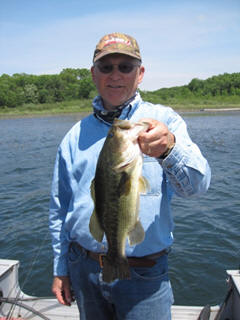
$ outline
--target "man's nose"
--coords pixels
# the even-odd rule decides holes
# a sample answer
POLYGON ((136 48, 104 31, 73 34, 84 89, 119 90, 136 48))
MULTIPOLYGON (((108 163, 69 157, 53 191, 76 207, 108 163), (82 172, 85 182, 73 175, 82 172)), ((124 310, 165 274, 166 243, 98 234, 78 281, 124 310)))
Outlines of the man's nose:
POLYGON ((113 69, 110 74, 111 78, 115 80, 116 79, 120 78, 122 74, 119 70, 119 68, 117 64, 114 64, 113 67, 113 69))

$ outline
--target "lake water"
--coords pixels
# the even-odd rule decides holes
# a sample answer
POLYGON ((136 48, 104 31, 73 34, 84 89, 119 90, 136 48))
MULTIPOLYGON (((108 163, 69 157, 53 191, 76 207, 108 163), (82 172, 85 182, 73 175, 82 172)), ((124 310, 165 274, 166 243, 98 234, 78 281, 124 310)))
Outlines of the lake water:
MULTIPOLYGON (((226 293, 226 269, 238 269, 240 261, 240 199, 239 195, 240 177, 240 112, 208 114, 182 114, 188 125, 190 136, 200 147, 210 164, 212 171, 212 180, 209 192, 200 198, 184 199, 175 197, 172 204, 175 223, 175 242, 169 259, 171 279, 175 297, 175 304, 182 305, 194 305, 217 304, 222 301, 226 293)), ((80 115, 35 118, 13 119, 0 119, 0 201, 1 205, 0 214, 1 221, 0 246, 0 258, 15 259, 20 260, 20 284, 23 291, 31 295, 46 296, 51 295, 52 268, 52 253, 50 237, 48 230, 48 211, 49 195, 53 168, 57 147, 65 133, 80 119, 80 115)))

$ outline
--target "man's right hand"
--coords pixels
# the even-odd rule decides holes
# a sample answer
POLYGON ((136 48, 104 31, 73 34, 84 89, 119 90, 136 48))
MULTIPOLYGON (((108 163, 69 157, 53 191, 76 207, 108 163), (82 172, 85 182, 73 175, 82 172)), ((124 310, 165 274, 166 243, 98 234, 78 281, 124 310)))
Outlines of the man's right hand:
POLYGON ((55 295, 58 301, 62 304, 67 306, 71 306, 71 301, 72 303, 73 299, 71 292, 70 281, 68 276, 55 276, 53 280, 52 289, 53 294, 55 295))

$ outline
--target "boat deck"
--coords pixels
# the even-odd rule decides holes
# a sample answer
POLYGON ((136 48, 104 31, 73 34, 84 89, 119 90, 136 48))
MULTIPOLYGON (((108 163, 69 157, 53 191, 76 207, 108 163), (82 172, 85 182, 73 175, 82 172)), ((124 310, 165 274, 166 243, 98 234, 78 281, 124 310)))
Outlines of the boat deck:
MULTIPOLYGON (((56 298, 48 298, 32 297, 24 294, 19 287, 18 278, 18 272, 19 262, 17 261, 0 259, 0 319, 3 320, 9 315, 9 311, 13 305, 14 307, 10 319, 19 319, 23 320, 30 319, 60 320, 62 319, 75 320, 79 319, 79 315, 76 303, 73 303, 71 307, 64 306, 59 304, 56 298)), ((172 308, 172 320, 197 320, 200 313, 203 307, 185 306, 174 306, 172 308)), ((211 310, 210 320, 214 319, 219 309, 219 306, 213 306, 211 310)))
MULTIPOLYGON (((42 299, 34 301, 27 301, 29 302, 24 301, 23 303, 36 310, 46 317, 46 319, 55 320, 67 319, 70 320, 79 320, 79 315, 77 307, 75 303, 70 307, 60 305, 54 298, 52 299, 42 299)), ((197 320, 200 313, 203 307, 179 306, 172 306, 172 320, 197 320)), ((24 319, 40 319, 39 315, 33 315, 32 311, 28 311, 21 307, 17 306, 16 305, 13 316, 24 319)), ((211 307, 211 315, 209 319, 213 320, 215 317, 219 308, 220 307, 211 307)))

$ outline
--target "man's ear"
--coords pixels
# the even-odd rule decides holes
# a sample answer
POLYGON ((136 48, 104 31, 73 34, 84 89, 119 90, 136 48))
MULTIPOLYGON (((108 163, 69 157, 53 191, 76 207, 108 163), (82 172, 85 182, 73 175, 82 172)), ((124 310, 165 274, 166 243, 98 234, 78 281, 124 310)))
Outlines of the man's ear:
POLYGON ((92 79, 94 83, 96 83, 95 80, 95 68, 93 65, 91 68, 92 79))
POLYGON ((144 66, 140 66, 139 74, 138 79, 138 83, 139 85, 142 81, 144 76, 145 70, 144 66))

